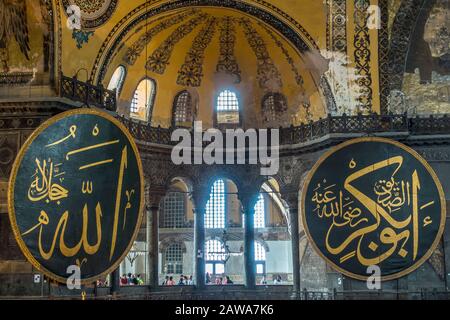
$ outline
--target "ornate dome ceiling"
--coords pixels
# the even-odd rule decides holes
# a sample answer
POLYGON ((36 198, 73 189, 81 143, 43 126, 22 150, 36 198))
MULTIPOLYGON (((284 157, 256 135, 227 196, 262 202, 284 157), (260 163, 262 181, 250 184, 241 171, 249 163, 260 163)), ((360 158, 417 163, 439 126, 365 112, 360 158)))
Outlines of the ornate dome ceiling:
POLYGON ((214 101, 219 91, 229 87, 238 92, 243 111, 244 123, 248 126, 260 121, 261 102, 265 94, 278 91, 286 96, 289 110, 281 121, 281 126, 325 115, 325 107, 314 79, 307 67, 306 57, 300 53, 276 30, 256 18, 231 9, 211 7, 196 7, 172 11, 141 22, 128 32, 112 55, 103 82, 106 87, 114 71, 121 64, 128 70, 120 96, 119 111, 126 114, 134 91, 140 80, 146 77, 155 79, 157 90, 152 119, 154 124, 169 125, 173 100, 178 92, 187 89, 192 93, 197 103, 198 119, 212 125, 214 101))

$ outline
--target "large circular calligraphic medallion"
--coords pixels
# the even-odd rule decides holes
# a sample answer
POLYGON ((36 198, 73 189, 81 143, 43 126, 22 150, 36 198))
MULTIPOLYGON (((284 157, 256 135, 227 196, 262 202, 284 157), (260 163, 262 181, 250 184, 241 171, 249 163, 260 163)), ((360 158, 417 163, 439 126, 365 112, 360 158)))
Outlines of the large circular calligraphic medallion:
POLYGON ((143 180, 143 172, 138 150, 131 135, 118 120, 104 112, 83 108, 62 113, 50 119, 40 126, 27 140, 17 156, 11 174, 8 193, 9 216, 13 231, 20 248, 26 257, 33 265, 51 278, 63 282, 79 271, 81 283, 90 283, 115 270, 131 248, 140 227, 144 203, 143 180))
POLYGON ((382 280, 391 280, 412 272, 428 259, 441 239, 446 218, 444 194, 441 185, 433 170, 425 160, 414 150, 396 141, 381 138, 367 137, 348 141, 334 148, 322 156, 308 175, 302 194, 302 215, 304 227, 310 241, 319 254, 336 269, 344 274, 364 281, 378 269, 382 280))

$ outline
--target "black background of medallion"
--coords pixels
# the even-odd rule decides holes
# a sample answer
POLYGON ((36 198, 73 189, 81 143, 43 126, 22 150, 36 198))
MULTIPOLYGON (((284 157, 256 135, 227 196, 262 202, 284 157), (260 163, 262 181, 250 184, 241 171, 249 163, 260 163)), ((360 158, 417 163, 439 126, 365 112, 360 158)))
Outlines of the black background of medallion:
POLYGON ((86 279, 100 274, 108 270, 124 253, 131 241, 138 221, 139 213, 141 184, 138 163, 132 147, 126 135, 114 124, 105 118, 92 114, 75 114, 60 120, 46 128, 32 143, 24 155, 17 173, 14 191, 14 199, 15 217, 19 231, 22 234, 37 224, 41 210, 46 210, 51 222, 43 228, 44 251, 48 251, 59 220, 65 210, 69 210, 69 217, 64 239, 67 245, 71 247, 77 244, 81 238, 82 226, 82 211, 84 203, 88 204, 89 213, 88 238, 90 244, 95 244, 97 240, 95 218, 95 208, 98 198, 101 202, 103 215, 102 220, 102 241, 98 252, 93 255, 87 255, 82 247, 79 253, 72 258, 64 257, 59 250, 59 236, 52 258, 44 261, 39 252, 38 243, 39 228, 22 238, 31 255, 47 270, 63 278, 68 277, 66 270, 69 265, 75 265, 77 257, 80 261, 87 258, 81 269, 81 280, 86 279), (36 156, 41 160, 51 157, 54 164, 62 163, 61 172, 66 172, 63 182, 55 181, 69 190, 69 197, 61 200, 60 206, 55 203, 33 202, 28 200, 27 193, 36 169, 35 160, 36 156), (127 165, 124 176, 116 244, 114 255, 110 261, 110 252, 117 186, 122 150, 127 145, 127 165), (121 143, 73 155, 66 161, 65 156, 68 151, 99 143, 119 139, 121 143), (70 126, 77 125, 76 138, 71 138, 56 146, 48 148, 44 146, 68 135, 70 126), (125 190, 135 189, 132 201, 132 208, 127 210, 126 227, 122 230, 126 199, 125 190), (114 158, 113 163, 79 171, 79 167, 90 163, 104 160, 114 158), (94 190, 92 195, 82 194, 81 189, 84 180, 93 180, 94 190), (101 131, 95 140, 92 131, 96 124, 101 131))
MULTIPOLYGON (((333 255, 326 250, 325 243, 326 234, 332 220, 320 219, 314 211, 315 205, 311 200, 314 194, 314 190, 318 183, 326 179, 328 185, 336 183, 344 192, 344 196, 349 194, 343 187, 345 179, 351 174, 367 166, 395 156, 403 156, 403 163, 401 168, 395 176, 397 181, 403 179, 411 181, 411 175, 415 169, 419 176, 421 188, 419 194, 419 206, 434 200, 435 204, 419 212, 419 247, 417 257, 413 262, 412 257, 412 228, 408 227, 411 233, 405 248, 409 253, 405 259, 398 255, 399 246, 390 257, 378 265, 381 269, 381 273, 383 277, 401 272, 417 263, 430 249, 438 234, 441 221, 441 209, 442 205, 438 189, 431 175, 420 161, 405 150, 393 144, 377 141, 352 143, 340 149, 332 154, 324 161, 320 165, 315 172, 309 183, 305 199, 305 217, 310 236, 322 254, 337 266, 353 274, 367 277, 367 267, 360 264, 355 257, 340 263, 340 258, 356 248, 358 238, 354 240, 341 254, 333 255), (433 223, 424 229, 422 225, 422 220, 426 215, 431 216, 433 223), (354 169, 349 169, 349 163, 353 158, 357 164, 354 169)), ((375 181, 388 177, 394 172, 393 165, 380 170, 355 181, 351 184, 373 199, 375 194, 372 189, 375 181)), ((367 258, 377 256, 367 246, 372 240, 380 245, 379 234, 383 228, 388 226, 387 222, 381 217, 381 223, 378 229, 365 239, 360 249, 367 258)), ((376 220, 371 214, 358 200, 351 198, 355 201, 354 205, 358 204, 362 210, 362 216, 369 218, 369 224, 376 220)), ((392 214, 398 222, 404 219, 412 212, 412 206, 408 211, 402 210, 392 214)), ((334 232, 336 242, 331 242, 336 246, 344 240, 351 232, 334 232)), ((384 245, 385 250, 391 245, 384 245)), ((362 227, 368 225, 363 223, 362 227)))

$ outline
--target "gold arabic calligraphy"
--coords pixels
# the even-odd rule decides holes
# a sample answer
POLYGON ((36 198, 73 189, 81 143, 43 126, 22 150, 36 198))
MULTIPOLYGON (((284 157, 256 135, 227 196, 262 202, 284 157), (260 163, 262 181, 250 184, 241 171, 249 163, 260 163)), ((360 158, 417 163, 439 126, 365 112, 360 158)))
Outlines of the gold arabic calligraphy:
MULTIPOLYGON (((363 267, 381 263, 396 253, 403 258, 411 254, 413 262, 417 259, 419 244, 419 230, 420 226, 419 211, 435 203, 432 201, 419 207, 419 201, 421 184, 417 169, 413 171, 409 179, 399 181, 395 178, 403 163, 403 156, 394 156, 361 169, 349 175, 344 181, 343 189, 335 191, 338 185, 333 184, 328 185, 325 179, 314 188, 311 200, 315 207, 314 211, 319 219, 333 219, 327 231, 325 241, 326 250, 331 254, 339 256, 341 263, 354 257, 363 267), (358 189, 354 184, 358 179, 387 167, 394 167, 392 175, 386 179, 378 180, 373 187, 374 196, 372 197, 358 189), (371 241, 367 246, 372 252, 377 252, 375 257, 367 257, 366 237, 380 228, 377 241, 371 241), (335 235, 343 228, 350 230, 349 235, 342 240, 337 241, 335 235), (409 213, 406 218, 399 218, 395 213, 405 207, 409 213), (412 252, 408 252, 405 245, 412 240, 412 252), (350 244, 357 240, 356 248, 352 249, 350 244), (358 201, 362 206, 355 205, 358 201), (381 244, 384 250, 380 250, 381 244)), ((422 227, 426 227, 434 222, 427 215, 423 220, 422 227)), ((352 158, 349 167, 356 168, 356 162, 352 158)))

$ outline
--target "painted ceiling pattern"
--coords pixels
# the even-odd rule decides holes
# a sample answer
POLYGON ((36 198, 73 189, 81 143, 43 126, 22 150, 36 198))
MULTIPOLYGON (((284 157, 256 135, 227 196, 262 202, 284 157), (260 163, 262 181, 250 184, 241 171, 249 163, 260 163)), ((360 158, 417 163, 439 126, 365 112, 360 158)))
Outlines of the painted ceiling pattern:
POLYGON ((288 63, 298 86, 302 86, 304 82, 299 70, 295 64, 294 60, 282 41, 274 32, 262 23, 253 21, 246 17, 224 16, 216 16, 200 9, 194 8, 164 18, 151 27, 146 26, 146 31, 125 51, 122 61, 131 66, 134 65, 139 57, 144 54, 149 54, 145 62, 145 68, 149 71, 160 75, 164 74, 169 64, 174 63, 173 56, 177 46, 181 46, 180 42, 191 34, 195 34, 191 46, 179 68, 176 83, 183 86, 200 87, 204 75, 203 68, 205 61, 205 53, 213 39, 217 36, 219 40, 218 55, 218 60, 216 64, 216 72, 231 75, 236 83, 241 83, 241 68, 235 54, 236 46, 242 45, 237 38, 238 27, 244 36, 243 40, 253 53, 256 60, 257 78, 258 83, 261 88, 279 89, 283 86, 282 75, 269 53, 268 44, 260 32, 254 27, 258 25, 280 50, 288 63), (161 42, 149 53, 145 52, 151 42, 156 40, 155 36, 175 26, 178 26, 164 38, 158 37, 161 42))
POLYGON ((201 83, 201 79, 203 75, 202 71, 202 67, 204 59, 204 54, 205 50, 210 42, 215 33, 217 20, 215 17, 211 17, 196 37, 189 52, 186 57, 185 62, 180 69, 177 81, 177 84, 187 86, 198 87, 201 83))
POLYGON ((83 29, 94 29, 106 23, 110 19, 114 12, 118 4, 118 0, 91 0, 87 1, 83 0, 62 0, 65 10, 67 15, 67 8, 72 5, 79 6, 81 13, 81 22, 83 29))
POLYGON ((223 72, 227 74, 231 75, 235 77, 235 83, 241 83, 241 72, 236 58, 234 54, 234 50, 236 41, 236 37, 235 20, 230 17, 224 17, 219 28, 220 28, 220 54, 219 61, 216 68, 216 72, 223 72))
POLYGON ((133 44, 127 51, 124 57, 124 62, 130 65, 134 65, 137 59, 142 53, 147 45, 153 38, 155 36, 164 30, 179 23, 184 21, 188 17, 198 11, 194 9, 183 13, 167 18, 155 26, 148 30, 135 42, 133 44))

